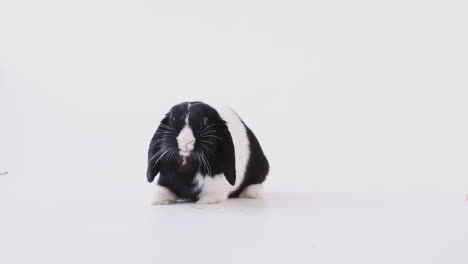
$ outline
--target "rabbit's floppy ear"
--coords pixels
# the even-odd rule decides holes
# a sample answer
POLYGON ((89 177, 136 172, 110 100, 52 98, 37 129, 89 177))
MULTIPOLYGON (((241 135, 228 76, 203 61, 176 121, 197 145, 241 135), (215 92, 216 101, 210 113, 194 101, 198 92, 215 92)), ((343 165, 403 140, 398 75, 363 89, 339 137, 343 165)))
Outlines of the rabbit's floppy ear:
POLYGON ((232 137, 226 125, 224 125, 224 129, 220 129, 221 135, 220 135, 222 139, 223 139, 222 144, 222 159, 224 171, 224 174, 228 182, 233 186, 235 185, 236 180, 235 157, 235 148, 234 146, 232 137))
POLYGON ((148 154, 148 161, 147 178, 148 182, 152 182, 157 174, 159 173, 160 169, 160 164, 155 162, 158 159, 155 159, 160 152, 161 148, 161 144, 163 139, 163 130, 164 130, 163 126, 167 126, 169 118, 166 114, 166 116, 161 122, 161 123, 153 136, 149 147, 148 154))

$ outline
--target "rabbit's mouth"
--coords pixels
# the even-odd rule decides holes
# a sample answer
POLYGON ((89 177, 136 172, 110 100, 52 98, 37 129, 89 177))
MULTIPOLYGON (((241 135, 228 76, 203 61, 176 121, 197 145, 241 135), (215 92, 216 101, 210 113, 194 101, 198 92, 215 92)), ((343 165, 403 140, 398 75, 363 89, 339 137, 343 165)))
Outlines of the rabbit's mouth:
POLYGON ((187 150, 180 150, 179 153, 181 156, 186 157, 190 156, 191 151, 187 150))

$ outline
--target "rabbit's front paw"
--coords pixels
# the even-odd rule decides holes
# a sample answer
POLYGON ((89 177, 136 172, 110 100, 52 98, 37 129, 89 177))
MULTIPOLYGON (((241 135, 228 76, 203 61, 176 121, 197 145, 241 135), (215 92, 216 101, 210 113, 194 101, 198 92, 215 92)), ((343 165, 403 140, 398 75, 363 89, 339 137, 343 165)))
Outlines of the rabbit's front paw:
POLYGON ((199 204, 211 204, 222 203, 227 200, 227 196, 225 195, 214 193, 208 193, 210 194, 205 194, 196 202, 199 204))
POLYGON ((244 198, 253 199, 260 198, 263 194, 263 188, 262 184, 253 184, 246 187, 239 196, 239 198, 244 198))
POLYGON ((152 205, 166 205, 174 202, 177 200, 177 196, 171 191, 167 188, 162 186, 157 186, 157 188, 154 193, 152 200, 152 205))

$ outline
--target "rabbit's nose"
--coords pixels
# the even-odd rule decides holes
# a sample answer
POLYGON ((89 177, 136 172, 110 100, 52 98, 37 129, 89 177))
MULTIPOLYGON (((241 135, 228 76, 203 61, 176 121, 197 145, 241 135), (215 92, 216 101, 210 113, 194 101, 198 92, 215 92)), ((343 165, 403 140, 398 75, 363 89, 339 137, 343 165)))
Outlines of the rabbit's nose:
POLYGON ((195 146, 194 145, 196 140, 190 127, 186 125, 181 131, 177 138, 177 140, 178 146, 182 153, 181 154, 185 155, 189 155, 190 151, 192 151, 193 150, 195 146))

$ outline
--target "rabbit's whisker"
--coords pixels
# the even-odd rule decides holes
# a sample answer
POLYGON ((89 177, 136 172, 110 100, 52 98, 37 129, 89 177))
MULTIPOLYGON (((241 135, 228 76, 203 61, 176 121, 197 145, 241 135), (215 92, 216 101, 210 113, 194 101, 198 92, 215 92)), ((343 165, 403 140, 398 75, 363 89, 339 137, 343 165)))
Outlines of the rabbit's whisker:
POLYGON ((216 138, 222 141, 225 141, 223 139, 217 136, 211 135, 206 135, 202 137, 209 137, 216 138))
POLYGON ((162 123, 159 125, 164 128, 166 128, 175 132, 177 132, 177 130, 171 126, 166 125, 162 123))
POLYGON ((215 125, 216 124, 213 124, 209 125, 201 130, 200 133, 201 134, 210 127, 215 125))

